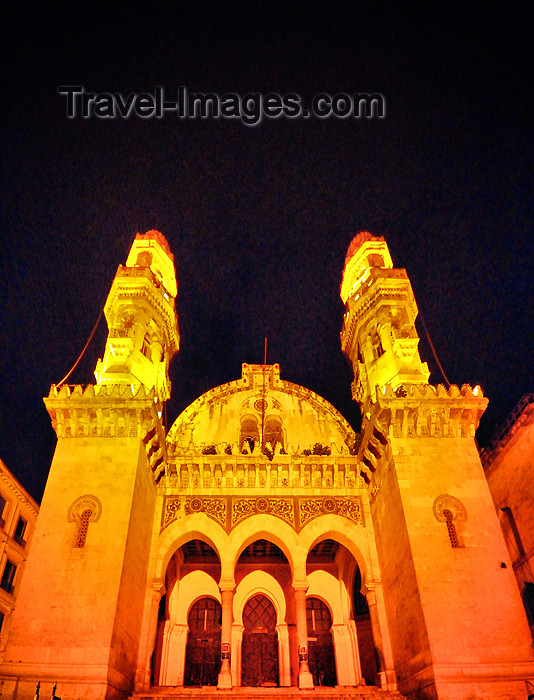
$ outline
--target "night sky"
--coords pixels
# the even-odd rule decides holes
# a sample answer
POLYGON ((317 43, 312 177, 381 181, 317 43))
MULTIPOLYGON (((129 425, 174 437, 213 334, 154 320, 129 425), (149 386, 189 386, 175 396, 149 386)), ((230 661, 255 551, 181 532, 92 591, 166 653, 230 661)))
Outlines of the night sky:
MULTIPOLYGON (((102 308, 119 262, 124 263, 136 232, 157 228, 167 237, 175 256, 179 288, 177 304, 182 342, 171 368, 174 395, 168 405, 169 426, 187 405, 211 387, 241 377, 241 362, 263 362, 264 336, 269 337, 268 363, 280 362, 282 378, 308 387, 330 400, 358 430, 360 411, 349 395, 352 373, 338 343, 344 310, 338 294, 345 254, 352 236, 363 229, 386 238, 396 266, 407 268, 421 313, 450 382, 480 384, 491 400, 477 437, 484 446, 524 393, 532 391, 533 303, 533 86, 529 22, 512 3, 496 8, 450 10, 391 8, 375 3, 354 3, 351 15, 330 5, 257 3, 246 4, 167 3, 139 11, 125 4, 78 3, 58 9, 22 5, 2 22, 6 60, 2 81, 0 300, 0 456, 34 497, 41 499, 56 440, 42 399, 74 364, 102 308), (184 84, 191 91, 223 93, 296 93, 308 102, 316 93, 382 92, 388 106, 385 119, 264 119, 257 127, 226 119, 182 120, 169 113, 162 119, 66 119, 66 99, 57 93, 61 85, 82 85, 91 92, 152 92, 161 85, 169 95, 184 84)), ((93 383, 93 369, 104 348, 107 327, 103 321, 88 351, 69 382, 93 383)), ((418 320, 422 358, 430 363, 432 383, 444 382, 418 320)))

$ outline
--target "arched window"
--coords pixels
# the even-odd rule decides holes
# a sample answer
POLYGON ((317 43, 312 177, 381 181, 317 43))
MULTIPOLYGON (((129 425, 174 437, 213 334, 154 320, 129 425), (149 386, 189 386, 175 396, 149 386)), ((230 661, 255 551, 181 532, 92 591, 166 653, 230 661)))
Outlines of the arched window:
POLYGON ((245 443, 251 453, 254 449, 255 445, 260 441, 260 433, 257 418, 253 414, 248 414, 241 417, 240 439, 239 448, 241 452, 246 448, 245 443))
POLYGON ((467 512, 462 502, 455 497, 449 494, 442 494, 435 499, 433 506, 434 516, 438 522, 445 522, 451 546, 454 548, 462 548, 464 547, 462 530, 458 531, 457 524, 462 525, 467 519, 467 512))
POLYGON ((75 546, 78 548, 82 548, 85 546, 88 528, 90 519, 92 515, 92 510, 87 509, 82 512, 79 521, 77 536, 75 546))
POLYGON ((271 449, 274 451, 277 444, 279 443, 282 449, 284 448, 284 439, 282 427, 282 421, 280 417, 276 415, 270 415, 265 418, 264 435, 264 445, 271 445, 271 449))

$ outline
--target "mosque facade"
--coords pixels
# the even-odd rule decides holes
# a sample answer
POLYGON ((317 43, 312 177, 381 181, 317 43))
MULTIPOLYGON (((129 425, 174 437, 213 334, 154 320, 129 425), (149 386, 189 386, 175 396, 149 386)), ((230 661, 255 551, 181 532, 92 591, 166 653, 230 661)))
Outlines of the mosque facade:
POLYGON ((169 363, 179 346, 174 259, 166 240, 158 231, 137 235, 126 262, 119 266, 104 308, 109 331, 104 354, 95 369, 96 384, 53 386, 45 401, 58 441, 31 546, 3 645, 0 672, 2 696, 24 700, 35 697, 37 681, 48 695, 55 681, 61 699, 124 699, 134 693, 152 697, 163 689, 201 688, 307 691, 335 688, 361 695, 364 687, 382 697, 430 700, 481 698, 524 700, 534 669, 532 639, 510 557, 473 438, 487 401, 479 387, 430 385, 428 366, 420 359, 415 321, 417 308, 406 270, 394 268, 385 240, 365 233, 356 236, 348 250, 340 293, 346 308, 340 343, 354 370, 352 392, 363 413, 362 433, 358 435, 331 404, 309 389, 286 381, 278 365, 243 364, 241 377, 207 392, 191 404, 167 432, 163 421, 164 403, 170 396, 169 363))

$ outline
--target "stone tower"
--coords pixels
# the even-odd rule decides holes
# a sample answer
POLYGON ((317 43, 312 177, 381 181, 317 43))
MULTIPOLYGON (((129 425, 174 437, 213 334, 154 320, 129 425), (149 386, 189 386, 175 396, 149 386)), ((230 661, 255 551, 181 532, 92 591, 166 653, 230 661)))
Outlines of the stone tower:
POLYGON ((395 670, 400 691, 409 697, 434 699, 501 698, 526 698, 525 680, 533 677, 534 667, 531 639, 511 565, 476 448, 473 435, 487 403, 479 387, 433 386, 428 383, 428 367, 420 361, 415 323, 417 308, 405 269, 394 269, 385 240, 361 232, 352 242, 347 255, 340 294, 347 308, 340 342, 354 369, 353 396, 360 404, 363 416, 363 438, 358 455, 362 462, 362 475, 368 487, 395 670))
POLYGON ((146 578, 150 552, 157 483, 164 471, 166 454, 164 426, 162 420, 163 403, 170 397, 169 364, 180 343, 175 308, 177 289, 173 258, 165 238, 155 230, 136 237, 125 266, 119 266, 104 308, 109 328, 104 357, 96 364, 96 386, 53 386, 45 402, 58 437, 57 444, 24 577, 3 660, 4 693, 21 698, 33 697, 37 680, 45 684, 61 678, 62 696, 79 698, 122 698, 132 692, 146 592, 146 578))

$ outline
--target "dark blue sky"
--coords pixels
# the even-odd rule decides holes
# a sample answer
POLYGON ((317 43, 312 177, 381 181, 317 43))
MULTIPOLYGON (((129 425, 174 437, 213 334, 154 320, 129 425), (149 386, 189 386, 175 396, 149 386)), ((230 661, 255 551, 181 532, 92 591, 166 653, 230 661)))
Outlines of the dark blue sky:
MULTIPOLYGON (((480 383, 491 400, 478 437, 483 445, 525 392, 532 390, 533 226, 532 62, 526 18, 510 5, 505 10, 391 10, 380 4, 356 3, 351 15, 333 7, 321 12, 311 5, 256 3, 238 10, 236 5, 163 4, 140 11, 114 4, 112 10, 93 3, 74 9, 22 8, 3 22, 8 59, 3 84, 0 286, 0 456, 33 495, 40 499, 56 440, 41 398, 72 366, 91 331, 119 263, 124 263, 135 233, 157 227, 167 238, 176 257, 182 349, 172 364, 173 396, 168 407, 169 422, 207 388, 240 377, 242 362, 262 362, 264 336, 269 338, 269 362, 280 362, 284 378, 310 387, 332 402, 357 429, 359 412, 350 395, 351 371, 338 345, 343 309, 338 295, 344 257, 352 236, 363 229, 386 237, 396 266, 407 268, 420 309, 450 382, 480 383), (181 85, 203 92, 297 93, 307 100, 319 92, 380 92, 386 97, 387 115, 383 120, 265 120, 254 128, 229 120, 128 119, 124 120, 68 119, 57 87, 73 83, 95 92, 152 92, 158 84, 171 92, 181 85)), ((102 356, 106 333, 104 323, 71 382, 90 383, 96 359, 102 356)), ((431 382, 443 381, 423 337, 420 352, 432 369, 431 382)))

